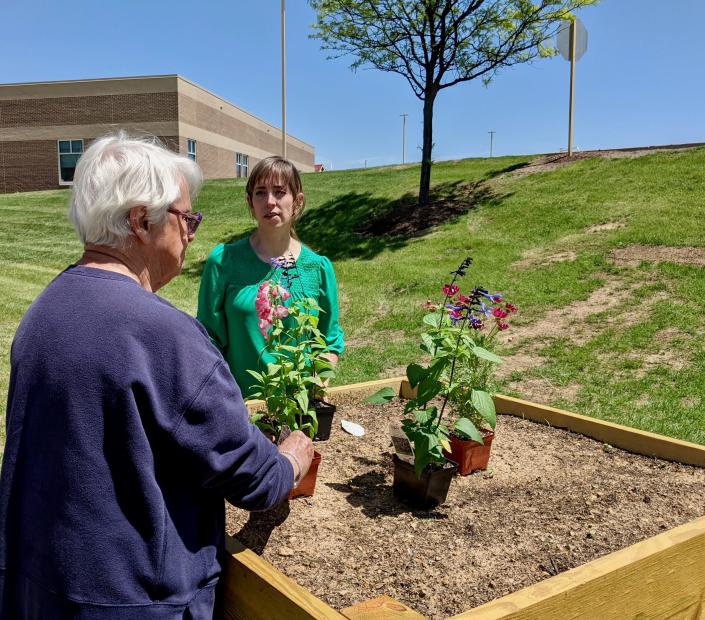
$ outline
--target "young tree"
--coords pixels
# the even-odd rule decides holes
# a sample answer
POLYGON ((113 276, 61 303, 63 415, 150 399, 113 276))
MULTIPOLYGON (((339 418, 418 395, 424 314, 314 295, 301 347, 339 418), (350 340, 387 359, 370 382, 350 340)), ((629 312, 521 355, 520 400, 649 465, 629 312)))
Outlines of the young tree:
POLYGON ((556 53, 544 43, 554 35, 562 20, 571 18, 572 11, 597 2, 596 0, 308 0, 317 14, 313 37, 321 40, 323 49, 335 52, 334 57, 350 54, 356 57, 350 68, 355 69, 363 65, 371 65, 380 70, 400 74, 408 81, 414 93, 423 103, 423 139, 419 205, 424 206, 429 203, 433 138, 433 108, 438 93, 445 88, 478 78, 488 83, 499 69, 556 53))

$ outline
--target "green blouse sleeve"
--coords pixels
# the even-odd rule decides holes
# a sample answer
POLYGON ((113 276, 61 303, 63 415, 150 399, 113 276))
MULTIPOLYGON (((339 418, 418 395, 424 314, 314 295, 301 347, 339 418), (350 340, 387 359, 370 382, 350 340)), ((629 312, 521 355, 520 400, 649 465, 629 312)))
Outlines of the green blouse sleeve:
POLYGON ((205 264, 200 284, 197 314, 197 319, 203 324, 215 345, 225 354, 228 342, 227 323, 225 314, 224 303, 227 281, 223 272, 223 266, 224 244, 218 244, 211 253, 205 264))
POLYGON ((339 322, 338 288, 334 270, 330 260, 326 257, 321 257, 321 284, 319 302, 322 312, 319 322, 319 328, 325 337, 328 345, 331 351, 337 354, 341 354, 344 348, 344 335, 339 322))

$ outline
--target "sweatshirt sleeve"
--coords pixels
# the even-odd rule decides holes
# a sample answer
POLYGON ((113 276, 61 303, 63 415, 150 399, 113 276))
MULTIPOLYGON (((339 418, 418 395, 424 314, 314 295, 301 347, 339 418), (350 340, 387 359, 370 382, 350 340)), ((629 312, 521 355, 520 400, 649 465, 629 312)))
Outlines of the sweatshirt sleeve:
POLYGON ((219 244, 212 251, 205 264, 200 283, 197 313, 197 318, 205 327, 212 341, 222 353, 225 353, 228 341, 227 323, 225 313, 224 302, 227 285, 226 278, 223 273, 224 244, 219 244))
POLYGON ((215 366, 186 410, 173 434, 183 465, 187 467, 197 484, 224 497, 235 506, 252 511, 269 509, 285 499, 293 486, 294 472, 289 460, 280 454, 275 445, 250 422, 248 413, 238 388, 224 361, 219 361, 215 366))
POLYGON ((339 315, 338 292, 337 282, 334 270, 330 260, 326 257, 321 257, 321 282, 319 296, 319 302, 322 312, 319 323, 319 328, 324 335, 329 348, 333 352, 338 354, 342 353, 344 346, 344 334, 339 322, 339 315))

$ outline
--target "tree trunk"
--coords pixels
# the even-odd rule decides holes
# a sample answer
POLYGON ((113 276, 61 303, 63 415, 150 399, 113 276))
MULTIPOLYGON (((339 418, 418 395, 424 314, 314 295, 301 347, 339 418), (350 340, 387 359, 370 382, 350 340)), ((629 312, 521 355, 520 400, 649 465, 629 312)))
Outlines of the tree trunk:
POLYGON ((423 106, 423 141, 422 152, 421 173, 419 195, 419 206, 424 207, 428 205, 430 201, 430 189, 432 160, 433 138, 433 108, 436 94, 427 90, 423 106))

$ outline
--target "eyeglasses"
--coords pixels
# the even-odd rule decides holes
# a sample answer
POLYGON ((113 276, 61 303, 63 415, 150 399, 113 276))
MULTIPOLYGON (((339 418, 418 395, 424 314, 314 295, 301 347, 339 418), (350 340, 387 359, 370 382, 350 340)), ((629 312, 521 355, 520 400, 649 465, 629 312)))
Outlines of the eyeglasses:
POLYGON ((202 212, 191 213, 183 212, 172 207, 168 207, 167 210, 168 212, 173 213, 179 216, 183 217, 186 222, 187 227, 187 231, 189 235, 195 235, 196 232, 203 218, 202 212))

